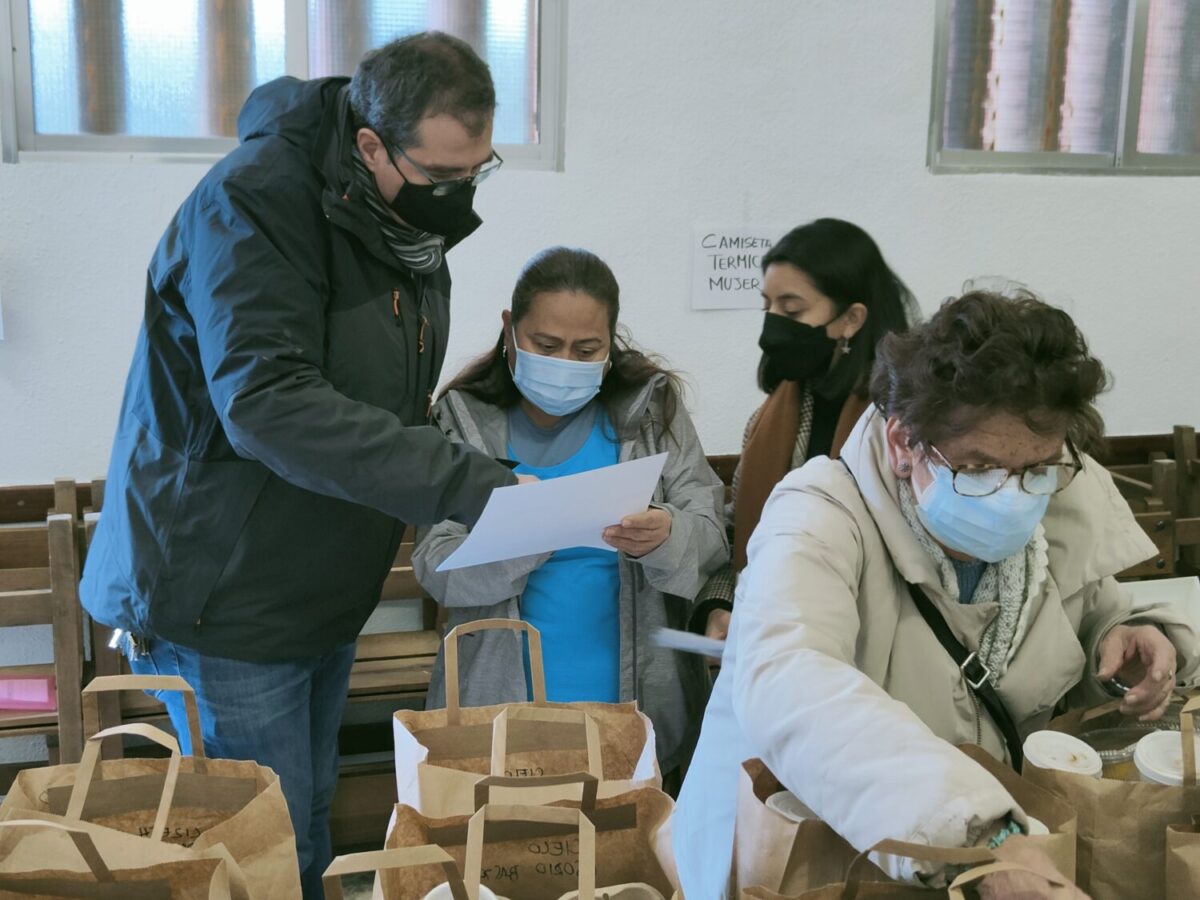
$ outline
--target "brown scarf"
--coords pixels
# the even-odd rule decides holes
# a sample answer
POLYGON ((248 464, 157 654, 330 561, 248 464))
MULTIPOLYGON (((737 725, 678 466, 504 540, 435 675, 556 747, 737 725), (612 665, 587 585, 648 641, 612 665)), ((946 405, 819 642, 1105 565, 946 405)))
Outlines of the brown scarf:
MULTIPOLYGON (((732 563, 735 571, 741 571, 747 564, 746 549, 750 536, 757 525, 768 497, 776 485, 793 467, 793 451, 796 446, 802 407, 805 398, 803 389, 796 381, 783 381, 767 398, 747 433, 739 465, 739 478, 734 511, 734 542, 732 563)), ((835 429, 830 456, 837 457, 846 439, 869 404, 868 398, 851 393, 843 405, 835 429)), ((806 424, 811 431, 811 414, 806 424)))

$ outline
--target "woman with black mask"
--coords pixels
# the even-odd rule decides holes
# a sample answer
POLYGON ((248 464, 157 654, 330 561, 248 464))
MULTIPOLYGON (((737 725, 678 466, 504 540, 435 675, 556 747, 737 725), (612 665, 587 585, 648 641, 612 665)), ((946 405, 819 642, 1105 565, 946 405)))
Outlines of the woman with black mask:
POLYGON ((758 384, 768 396, 747 423, 741 457, 734 476, 730 520, 734 527, 732 565, 712 577, 699 597, 691 623, 692 629, 723 640, 727 631, 737 573, 746 565, 746 547, 773 487, 791 470, 818 456, 835 457, 869 402, 866 390, 877 343, 886 333, 904 331, 919 312, 912 294, 888 266, 876 242, 857 225, 838 219, 823 218, 791 230, 763 256, 764 324, 758 343, 763 353, 758 369, 758 384))

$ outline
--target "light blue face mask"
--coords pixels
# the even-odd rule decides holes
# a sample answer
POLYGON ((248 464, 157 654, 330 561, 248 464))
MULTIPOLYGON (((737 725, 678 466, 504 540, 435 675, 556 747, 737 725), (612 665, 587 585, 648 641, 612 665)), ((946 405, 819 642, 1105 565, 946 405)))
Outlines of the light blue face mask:
POLYGON ((923 490, 918 498, 918 516, 930 535, 947 548, 993 564, 1020 552, 1028 543, 1045 513, 1050 499, 1050 495, 1034 495, 1020 489, 1017 478, 1010 477, 1000 489, 993 494, 981 497, 962 496, 954 491, 952 472, 946 467, 930 461, 928 467, 933 477, 933 482, 923 490))
POLYGON ((514 382, 523 396, 540 409, 552 416, 566 416, 578 411, 599 393, 609 358, 594 362, 583 362, 541 355, 522 350, 517 343, 514 328, 513 333, 513 345, 516 350, 516 360, 513 375, 514 382))

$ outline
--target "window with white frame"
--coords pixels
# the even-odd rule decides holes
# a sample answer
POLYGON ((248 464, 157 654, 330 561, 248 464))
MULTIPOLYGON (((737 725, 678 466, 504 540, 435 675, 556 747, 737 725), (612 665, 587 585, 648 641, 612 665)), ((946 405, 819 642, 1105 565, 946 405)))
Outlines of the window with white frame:
POLYGON ((303 78, 351 74, 364 53, 395 38, 422 30, 441 30, 463 38, 490 64, 498 99, 494 139, 509 162, 549 168, 557 165, 563 0, 0 0, 0 39, 11 36, 12 62, 0 60, 0 99, 5 115, 0 124, 5 160, 14 161, 22 154, 90 152, 189 156, 224 153, 235 144, 237 114, 248 95, 258 85, 287 74, 303 78))
POLYGON ((1016 170, 1037 171, 1082 170, 1121 172, 1200 173, 1200 2, 1196 0, 939 0, 928 161, 935 172, 1016 170))

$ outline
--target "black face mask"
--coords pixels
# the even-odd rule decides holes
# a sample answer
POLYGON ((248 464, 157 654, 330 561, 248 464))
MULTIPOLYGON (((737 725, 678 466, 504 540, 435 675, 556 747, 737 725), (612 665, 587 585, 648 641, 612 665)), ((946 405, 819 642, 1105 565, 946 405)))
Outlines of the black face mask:
POLYGON ((837 342, 827 334, 825 325, 816 327, 793 320, 785 316, 767 312, 758 344, 766 356, 769 371, 780 379, 803 382, 819 377, 830 369, 837 342))
POLYGON ((440 196, 434 196, 435 185, 415 185, 406 180, 389 206, 404 222, 420 230, 447 237, 457 234, 468 227, 472 219, 475 186, 470 184, 461 187, 451 193, 440 196))

